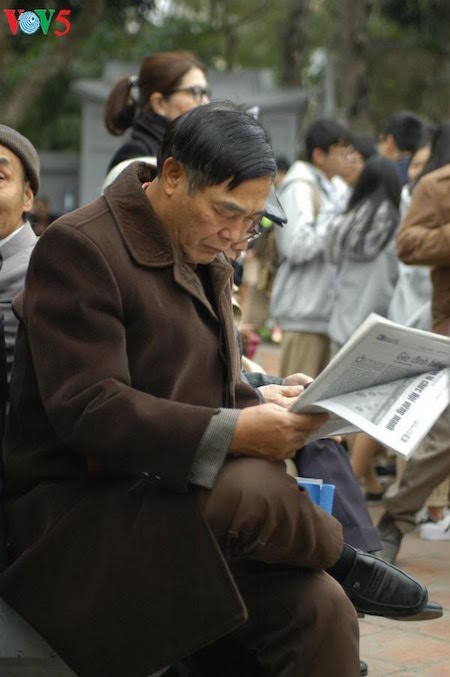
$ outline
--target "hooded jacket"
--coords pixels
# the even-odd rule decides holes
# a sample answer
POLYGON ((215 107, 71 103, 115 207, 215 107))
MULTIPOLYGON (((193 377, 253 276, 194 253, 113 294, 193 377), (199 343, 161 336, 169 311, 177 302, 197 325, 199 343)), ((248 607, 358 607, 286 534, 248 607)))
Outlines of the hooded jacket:
POLYGON ((335 271, 334 266, 325 261, 324 251, 327 233, 335 216, 344 208, 347 192, 344 182, 337 178, 329 181, 324 174, 308 163, 299 161, 294 163, 283 180, 279 190, 279 198, 288 218, 288 224, 275 230, 280 263, 275 279, 271 299, 271 315, 284 331, 300 331, 326 334, 331 310, 333 284, 335 271))

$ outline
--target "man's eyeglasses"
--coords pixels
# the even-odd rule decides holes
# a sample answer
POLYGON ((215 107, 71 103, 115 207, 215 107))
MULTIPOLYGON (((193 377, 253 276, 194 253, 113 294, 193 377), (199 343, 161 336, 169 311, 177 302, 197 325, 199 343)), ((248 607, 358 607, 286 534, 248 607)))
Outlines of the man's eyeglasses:
POLYGON ((200 104, 205 98, 210 99, 211 95, 210 89, 199 86, 192 86, 188 87, 183 87, 171 89, 166 91, 164 95, 168 96, 178 92, 185 92, 191 95, 195 102, 200 104))
POLYGON ((251 243, 261 237, 264 231, 264 227, 260 221, 254 223, 254 224, 248 231, 245 236, 234 242, 234 244, 239 244, 245 242, 251 243))
POLYGON ((239 239, 235 244, 246 242, 250 243, 261 237, 266 227, 272 224, 282 227, 287 223, 287 217, 277 195, 275 188, 272 183, 266 202, 264 213, 260 219, 256 220, 243 238, 239 239))

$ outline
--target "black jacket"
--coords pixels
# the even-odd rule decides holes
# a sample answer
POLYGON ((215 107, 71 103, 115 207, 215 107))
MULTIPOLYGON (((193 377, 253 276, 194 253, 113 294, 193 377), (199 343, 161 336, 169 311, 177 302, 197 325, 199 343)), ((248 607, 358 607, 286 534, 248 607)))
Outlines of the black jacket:
POLYGON ((114 155, 108 167, 107 173, 116 165, 125 160, 145 156, 152 156, 156 157, 159 151, 164 135, 169 123, 168 119, 153 112, 142 112, 136 117, 131 129, 131 136, 119 148, 114 155))

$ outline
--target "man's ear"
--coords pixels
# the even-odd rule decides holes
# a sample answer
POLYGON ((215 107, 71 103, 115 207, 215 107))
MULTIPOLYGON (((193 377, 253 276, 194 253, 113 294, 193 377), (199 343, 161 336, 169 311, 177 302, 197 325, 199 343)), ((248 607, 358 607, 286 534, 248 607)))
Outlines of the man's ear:
POLYGON ((23 212, 28 213, 32 210, 34 199, 34 195, 29 182, 30 181, 26 180, 24 185, 23 200, 23 212))
POLYGON ((400 152, 394 137, 392 134, 387 134, 385 138, 387 152, 393 157, 399 154, 400 152))
POLYGON ((320 169, 323 167, 324 161, 326 159, 327 153, 320 148, 314 148, 312 152, 311 161, 312 159, 312 164, 316 166, 320 169))
POLYGON ((166 194, 171 195, 186 177, 186 172, 183 165, 172 157, 169 157, 164 161, 161 173, 161 178, 166 194))

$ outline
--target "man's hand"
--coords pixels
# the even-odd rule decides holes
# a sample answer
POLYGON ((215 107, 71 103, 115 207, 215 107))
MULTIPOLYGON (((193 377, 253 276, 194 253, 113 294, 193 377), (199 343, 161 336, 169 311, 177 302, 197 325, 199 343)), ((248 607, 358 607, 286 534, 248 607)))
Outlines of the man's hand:
POLYGON ((277 404, 288 410, 297 398, 314 379, 302 373, 294 373, 284 378, 282 385, 273 384, 259 387, 258 389, 262 394, 266 402, 277 404))
POLYGON ((281 460, 294 457, 299 448, 304 446, 308 437, 328 420, 328 414, 311 414, 305 415, 292 413, 277 404, 268 403, 247 408, 240 411, 235 430, 229 449, 230 454, 244 455, 271 460, 281 460))
POLYGON ((273 384, 259 387, 258 389, 262 394, 266 402, 277 404, 288 410, 295 400, 314 379, 302 373, 294 373, 284 378, 282 385, 273 384))
POLYGON ((265 402, 277 404, 286 409, 289 409, 296 399, 304 390, 304 385, 283 385, 269 384, 271 385, 260 386, 258 389, 263 395, 265 402))
POLYGON ((295 373, 288 376, 283 379, 283 385, 289 386, 300 385, 304 387, 304 388, 308 385, 313 382, 314 379, 311 377, 302 373, 295 373))

